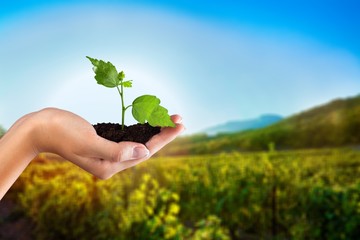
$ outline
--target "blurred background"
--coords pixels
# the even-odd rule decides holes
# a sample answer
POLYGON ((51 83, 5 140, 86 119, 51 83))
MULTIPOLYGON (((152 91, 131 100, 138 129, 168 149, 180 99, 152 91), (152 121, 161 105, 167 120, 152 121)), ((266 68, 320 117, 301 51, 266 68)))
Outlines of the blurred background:
MULTIPOLYGON (((182 115, 187 129, 184 135, 165 148, 151 161, 120 173, 109 181, 99 181, 55 155, 40 154, 15 184, 0 205, 0 238, 8 239, 355 239, 360 233, 360 94, 360 27, 359 2, 350 0, 310 1, 147 1, 32 1, 0 2, 0 137, 20 116, 45 107, 62 108, 76 113, 92 123, 121 121, 120 99, 116 91, 97 85, 87 56, 110 61, 130 79, 135 80, 125 96, 128 105, 138 95, 151 94, 158 96, 170 113, 182 115)), ((135 123, 128 113, 126 124, 135 123)))

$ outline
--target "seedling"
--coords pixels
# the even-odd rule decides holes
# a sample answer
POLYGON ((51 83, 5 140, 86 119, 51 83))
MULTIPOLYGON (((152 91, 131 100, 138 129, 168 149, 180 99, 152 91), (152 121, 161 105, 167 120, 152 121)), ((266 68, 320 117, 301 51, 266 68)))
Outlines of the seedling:
POLYGON ((132 114, 135 120, 142 124, 143 124, 147 121, 151 126, 156 127, 156 126, 163 127, 175 127, 175 124, 171 120, 167 109, 161 106, 160 105, 160 99, 155 96, 151 95, 143 95, 135 99, 131 105, 125 106, 124 95, 124 88, 132 88, 132 80, 125 80, 125 73, 122 71, 118 72, 114 65, 110 62, 106 62, 102 60, 95 59, 88 56, 87 57, 93 65, 93 70, 95 73, 95 78, 98 84, 102 85, 109 88, 117 88, 119 94, 121 99, 122 109, 122 115, 121 123, 122 129, 124 129, 125 113, 128 108, 132 107, 132 114))

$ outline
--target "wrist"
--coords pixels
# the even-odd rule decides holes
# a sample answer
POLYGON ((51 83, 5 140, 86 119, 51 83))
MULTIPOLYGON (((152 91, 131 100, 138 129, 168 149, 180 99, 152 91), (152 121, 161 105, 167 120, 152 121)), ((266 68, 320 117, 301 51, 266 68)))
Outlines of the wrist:
POLYGON ((38 149, 36 144, 37 140, 37 136, 36 136, 39 125, 37 121, 34 118, 35 113, 31 113, 24 116, 20 119, 14 124, 14 131, 16 132, 17 138, 20 143, 19 145, 21 149, 18 150, 25 152, 24 153, 24 155, 28 155, 28 158, 33 158, 40 153, 39 149, 38 149))
POLYGON ((30 134, 28 135, 29 137, 28 141, 31 143, 31 147, 36 155, 42 152, 46 152, 51 151, 47 148, 49 148, 49 144, 51 143, 51 139, 49 135, 50 129, 51 116, 49 116, 49 110, 45 109, 40 110, 40 111, 29 114, 29 118, 27 120, 27 125, 28 129, 27 130, 30 134))
POLYGON ((37 153, 44 152, 49 152, 61 155, 64 149, 68 147, 69 142, 63 139, 63 130, 62 126, 67 124, 65 120, 69 120, 66 118, 64 118, 65 111, 53 108, 45 108, 35 113, 34 112, 30 120, 31 121, 32 131, 31 139, 34 148, 37 153))

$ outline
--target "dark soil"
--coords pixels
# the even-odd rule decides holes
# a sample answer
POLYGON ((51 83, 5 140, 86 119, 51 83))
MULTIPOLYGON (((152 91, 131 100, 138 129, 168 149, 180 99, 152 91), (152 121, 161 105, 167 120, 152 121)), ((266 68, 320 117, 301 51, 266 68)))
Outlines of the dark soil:
POLYGON ((144 144, 149 141, 149 139, 160 132, 160 127, 151 127, 148 123, 142 124, 137 124, 129 126, 125 126, 123 131, 120 124, 110 123, 97 123, 99 124, 93 125, 98 135, 102 137, 115 142, 128 141, 136 142, 144 144))

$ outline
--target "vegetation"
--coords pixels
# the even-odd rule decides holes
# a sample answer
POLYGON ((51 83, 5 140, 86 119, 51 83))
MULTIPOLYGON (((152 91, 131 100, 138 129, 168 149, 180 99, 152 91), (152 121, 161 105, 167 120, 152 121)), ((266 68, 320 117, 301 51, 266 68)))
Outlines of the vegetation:
POLYGON ((175 127, 175 124, 171 120, 167 109, 161 106, 160 105, 160 100, 156 96, 150 95, 144 95, 137 98, 133 101, 132 105, 125 106, 124 99, 124 88, 128 88, 132 87, 132 80, 124 80, 125 76, 124 71, 118 72, 115 67, 112 63, 99 60, 89 57, 87 57, 93 65, 93 70, 95 73, 95 78, 98 84, 102 85, 109 88, 117 88, 119 94, 121 99, 122 109, 122 130, 124 127, 125 111, 130 107, 132 107, 132 111, 133 117, 139 122, 144 124, 146 120, 152 126, 157 126, 164 127, 168 126, 175 127))
POLYGON ((350 150, 317 150, 277 152, 272 148, 270 152, 246 153, 233 153, 214 155, 156 158, 120 173, 105 182, 95 178, 67 162, 54 162, 47 164, 46 156, 40 156, 37 162, 32 163, 14 185, 9 194, 15 196, 24 214, 35 222, 34 239, 207 239, 357 239, 360 234, 360 153, 350 150))
POLYGON ((6 131, 5 130, 1 125, 0 127, 0 138, 4 135, 6 131))
POLYGON ((204 135, 192 136, 176 140, 168 146, 162 153, 166 155, 206 154, 234 151, 249 151, 266 150, 269 143, 273 143, 278 150, 313 148, 321 148, 360 145, 360 95, 352 98, 335 100, 329 103, 292 116, 270 126, 260 129, 245 131, 233 134, 225 134, 213 137, 208 137, 204 135))

